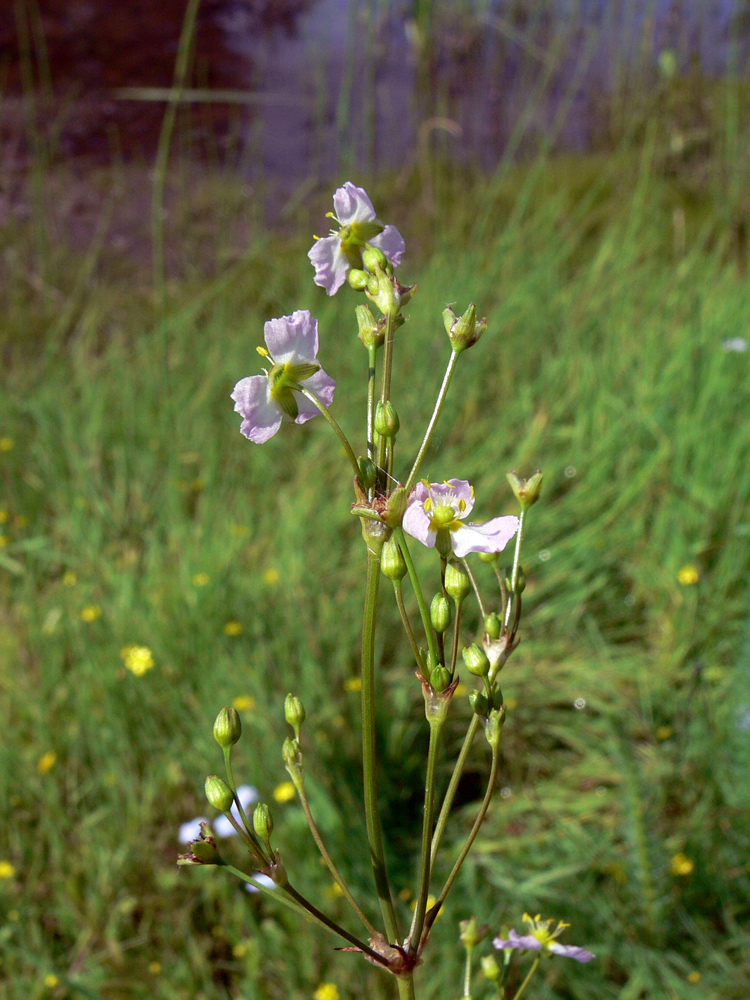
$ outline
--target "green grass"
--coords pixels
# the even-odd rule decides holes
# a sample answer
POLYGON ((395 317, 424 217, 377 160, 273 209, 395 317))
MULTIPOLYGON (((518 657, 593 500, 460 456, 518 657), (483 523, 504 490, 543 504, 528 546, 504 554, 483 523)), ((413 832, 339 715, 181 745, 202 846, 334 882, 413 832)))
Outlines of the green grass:
MULTIPOLYGON (((0 997, 305 999, 320 981, 334 981, 346 999, 393 995, 392 984, 379 973, 214 870, 176 870, 177 826, 203 813, 202 780, 222 764, 210 730, 217 710, 240 695, 253 697, 235 771, 269 798, 282 780, 283 696, 292 689, 307 706, 306 755, 313 808, 336 856, 368 908, 374 912, 359 803, 358 698, 343 683, 356 674, 364 549, 352 516, 349 469, 324 421, 287 428, 263 448, 242 439, 228 393, 239 377, 256 372, 264 320, 308 306, 320 320, 322 365, 340 382, 333 411, 359 449, 366 357, 354 334, 352 291, 328 300, 314 285, 305 252, 329 205, 327 193, 286 236, 250 227, 245 248, 222 266, 220 233, 208 268, 197 239, 173 262, 167 313, 154 306, 144 271, 125 276, 108 267, 106 246, 81 259, 59 237, 41 267, 32 226, 6 230, 21 262, 5 284, 4 392, 0 400, 0 532, 0 706, 6 729, 0 752, 0 857, 16 869, 0 886, 0 997), (120 649, 134 642, 151 648, 156 666, 140 679, 125 671, 120 649), (55 764, 42 774, 38 763, 51 750, 55 764)), ((685 239, 674 240, 675 184, 653 172, 647 153, 637 169, 613 160, 559 160, 504 174, 488 186, 439 175, 436 218, 421 218, 412 188, 393 198, 382 183, 375 203, 405 234, 410 252, 402 272, 420 285, 399 335, 394 397, 401 419, 402 474, 429 414, 448 348, 439 311, 474 300, 489 320, 488 334, 462 361, 424 474, 474 481, 479 519, 514 510, 504 472, 545 470, 543 501, 533 509, 523 560, 528 578, 521 646, 506 668, 503 788, 435 932, 419 982, 423 998, 446 998, 459 992, 458 920, 468 916, 519 928, 524 909, 570 921, 567 939, 591 947, 599 957, 587 967, 556 960, 528 994, 536 998, 742 1000, 750 994, 749 734, 736 723, 750 699, 747 581, 750 564, 750 361, 720 345, 750 330, 750 289, 734 258, 730 221, 721 199, 685 203, 685 239), (694 865, 687 874, 672 874, 673 859, 683 853, 694 865), (694 565, 698 583, 682 586, 677 573, 694 565)), ((396 889, 413 887, 426 727, 408 650, 386 592, 381 667, 382 803, 396 889)), ((342 919, 296 803, 274 806, 279 845, 297 882, 342 919)), ((452 845, 469 829, 489 766, 479 742, 448 835, 452 845)), ((458 698, 446 746, 455 750, 469 715, 458 698)), ((426 578, 437 579, 427 553, 417 553, 426 578)), ((474 997, 491 993, 478 977, 474 997)))

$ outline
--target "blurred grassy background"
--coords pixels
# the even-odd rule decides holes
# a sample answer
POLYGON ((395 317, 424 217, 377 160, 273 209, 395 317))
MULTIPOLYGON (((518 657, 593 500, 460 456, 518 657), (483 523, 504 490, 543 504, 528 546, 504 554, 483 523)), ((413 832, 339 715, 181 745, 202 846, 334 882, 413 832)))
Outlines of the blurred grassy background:
MULTIPOLYGON (((228 394, 239 377, 256 372, 264 320, 309 307, 321 322, 321 363, 340 383, 333 412, 360 449, 366 356, 355 336, 352 291, 329 300, 314 285, 306 251, 330 204, 330 187, 280 201, 274 231, 236 173, 179 158, 167 176, 168 278, 162 303, 144 253, 123 261, 106 242, 108 207, 86 245, 60 221, 60 192, 75 190, 74 170, 40 157, 27 179, 28 216, 10 215, 1 229, 4 393, 0 396, 0 702, 6 731, 0 750, 0 995, 4 998, 307 998, 322 980, 335 983, 343 1000, 392 995, 389 980, 215 870, 176 870, 178 824, 208 811, 201 792, 205 775, 221 767, 210 729, 218 708, 238 698, 246 727, 235 772, 269 799, 286 776, 280 756, 284 694, 291 689, 306 703, 310 799, 335 854, 371 911, 374 901, 361 845, 356 677, 363 560, 346 465, 323 422, 287 428, 261 449, 241 438, 228 394), (149 647, 155 666, 140 677, 126 670, 122 650, 133 644, 149 647)), ((462 362, 424 474, 468 478, 477 486, 479 519, 514 510, 504 472, 545 470, 544 499, 532 512, 524 559, 528 579, 522 644, 505 670, 506 722, 502 790, 433 936, 418 995, 442 999, 459 993, 458 920, 468 916, 517 926, 524 909, 570 921, 566 938, 598 953, 588 967, 555 960, 530 995, 568 1000, 745 1000, 750 994, 750 637, 747 595, 750 525, 750 353, 724 349, 725 340, 748 337, 746 94, 731 80, 701 86, 678 77, 643 99, 606 153, 508 159, 490 179, 426 157, 398 178, 361 176, 383 217, 403 231, 409 248, 401 279, 420 283, 399 338, 394 387, 404 468, 429 414, 448 347, 439 311, 474 300, 491 325, 484 339, 462 362), (709 148, 679 145, 696 92, 712 94, 709 148)), ((409 893, 417 835, 426 734, 409 652, 386 592, 381 645, 383 806, 395 886, 409 893)), ((309 896, 347 920, 313 849, 295 801, 275 806, 279 847, 309 896)), ((457 846, 472 822, 490 763, 479 742, 447 840, 457 846)), ((133 197, 141 175, 121 166, 85 178, 113 211, 133 197)), ((456 748, 468 718, 467 699, 457 699, 446 748, 456 748)), ((478 978, 474 997, 491 993, 478 978)))

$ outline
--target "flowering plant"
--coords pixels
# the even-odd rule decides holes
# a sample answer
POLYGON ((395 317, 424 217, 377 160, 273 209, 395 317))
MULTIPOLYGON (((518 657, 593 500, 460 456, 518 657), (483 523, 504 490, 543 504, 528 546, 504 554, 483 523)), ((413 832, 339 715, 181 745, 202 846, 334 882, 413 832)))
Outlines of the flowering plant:
MULTIPOLYGON (((349 463, 353 484, 352 514, 360 520, 366 555, 361 653, 362 758, 367 846, 382 919, 376 924, 362 908, 333 859, 318 828, 306 790, 302 730, 306 712, 298 697, 288 694, 283 713, 294 734, 285 738, 281 753, 314 840, 337 885, 363 929, 357 934, 328 916, 296 888, 273 841, 273 816, 254 788, 235 785, 230 754, 243 730, 235 707, 220 710, 213 733, 224 754, 226 779, 211 774, 206 780, 206 799, 222 816, 212 829, 203 818, 181 828, 181 839, 190 846, 178 863, 220 865, 281 904, 313 919, 347 943, 344 951, 357 953, 389 974, 401 1000, 416 998, 415 971, 426 959, 431 930, 485 819, 497 781, 506 708, 497 678, 518 644, 525 578, 519 561, 526 517, 541 493, 541 472, 524 481, 511 472, 507 477, 519 511, 482 522, 469 521, 475 503, 474 488, 457 477, 434 483, 419 477, 460 357, 478 342, 488 326, 471 304, 460 317, 449 306, 443 313, 449 351, 445 373, 419 447, 406 472, 396 465, 396 442, 401 424, 391 396, 397 329, 405 322, 402 310, 417 290, 395 278, 406 246, 398 230, 379 221, 366 191, 348 182, 333 195, 338 230, 317 241, 309 253, 317 284, 332 296, 346 284, 378 309, 378 319, 364 301, 355 307, 358 336, 367 353, 367 379, 364 394, 364 449, 358 454, 331 413, 336 382, 319 366, 318 323, 306 309, 265 323, 265 346, 257 349, 271 367, 238 382, 231 396, 242 418, 241 433, 254 443, 263 443, 279 431, 284 421, 303 423, 320 414, 337 435, 349 463), (381 576, 389 579, 423 695, 429 736, 420 855, 413 916, 407 929, 392 892, 377 801, 378 762, 375 735, 376 676, 375 645, 381 576), (490 750, 489 779, 472 827, 445 881, 438 888, 436 863, 461 776, 480 729, 490 750), (436 776, 444 727, 458 689, 459 652, 466 671, 478 680, 469 697, 472 715, 445 795, 438 801, 436 776), (408 536, 435 552, 435 581, 431 601, 413 561, 408 536), (224 860, 215 838, 238 834, 250 854, 250 875, 224 860), (484 598, 467 557, 474 554, 493 565, 498 584, 496 599, 484 598), (473 592, 481 614, 480 642, 462 643, 462 616, 466 600, 473 592), (418 607, 418 624, 407 609, 402 586, 406 577, 418 607), (499 554, 515 539, 511 566, 503 573, 498 563, 499 554)), ((592 953, 555 941, 565 925, 527 918, 530 933, 503 932, 493 940, 503 956, 502 968, 491 954, 481 960, 485 977, 496 986, 498 997, 506 997, 514 951, 536 951, 533 965, 514 995, 519 1000, 542 956, 561 955, 588 962, 592 953)), ((473 950, 491 933, 473 920, 462 922, 460 938, 467 952, 462 996, 470 997, 473 950)))

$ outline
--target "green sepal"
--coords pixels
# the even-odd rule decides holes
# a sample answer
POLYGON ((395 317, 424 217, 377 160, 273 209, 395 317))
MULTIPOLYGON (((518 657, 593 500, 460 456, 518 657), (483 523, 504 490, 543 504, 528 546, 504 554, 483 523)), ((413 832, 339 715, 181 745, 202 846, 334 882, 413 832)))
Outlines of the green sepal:
POLYGON ((320 365, 313 363, 302 363, 296 364, 286 363, 284 372, 286 379, 295 382, 302 382, 311 377, 320 369, 320 365))

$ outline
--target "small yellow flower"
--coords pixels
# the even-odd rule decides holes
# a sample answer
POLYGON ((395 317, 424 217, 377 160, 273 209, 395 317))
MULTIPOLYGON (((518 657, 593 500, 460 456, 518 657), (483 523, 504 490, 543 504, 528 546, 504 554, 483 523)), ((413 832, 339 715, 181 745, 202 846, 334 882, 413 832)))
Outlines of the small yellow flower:
MULTIPOLYGON (((432 907, 437 903, 437 899, 434 895, 430 894, 427 899, 426 908, 426 912, 429 912, 432 907)), ((416 910, 416 899, 411 902, 410 906, 412 911, 416 910)), ((436 920, 442 916, 444 911, 444 907, 441 907, 436 920)))
POLYGON ((157 975, 161 972, 162 966, 158 961, 153 961, 149 963, 148 970, 152 975, 157 975))
POLYGON ((6 860, 2 860, 0 863, 0 879, 5 880, 13 878, 16 870, 12 864, 6 860))
POLYGON ((673 734, 673 728, 667 725, 663 725, 658 727, 655 734, 658 741, 661 742, 668 740, 673 734))
POLYGON ((49 972, 44 978, 44 984, 47 988, 52 989, 59 985, 59 978, 55 975, 49 972))
POLYGON ((233 946, 232 951, 233 957, 238 959, 243 958, 247 954, 248 948, 246 944, 242 943, 238 943, 233 946))
POLYGON ((340 994, 335 984, 331 983, 321 983, 315 991, 313 995, 314 1000, 340 1000, 340 994))
POLYGON ((243 632, 243 628, 242 624, 236 621, 228 621, 224 627, 224 631, 227 636, 234 637, 239 636, 243 632))
POLYGON ((695 865, 692 859, 681 853, 677 853, 671 860, 671 864, 670 869, 673 876, 687 876, 693 872, 695 865))
POLYGON ((249 529, 247 526, 236 524, 230 525, 230 534, 234 536, 240 538, 245 537, 249 533, 249 529))
POLYGON ((233 698, 232 705, 237 711, 250 712, 254 710, 256 706, 256 701, 252 696, 246 695, 241 695, 233 698))
POLYGON ((280 783, 273 792, 274 799, 279 803, 285 803, 290 801, 295 798, 296 792, 295 785, 290 781, 280 783))
POLYGON ((200 572, 195 574, 192 578, 192 582, 194 586, 199 587, 203 587, 208 585, 210 581, 210 578, 208 574, 204 572, 200 572))
POLYGON ((8 547, 9 542, 9 537, 3 534, 0 534, 0 548, 8 547))
POLYGON ((685 565, 678 571, 677 578, 679 583, 684 586, 688 586, 695 585, 699 580, 699 572, 696 566, 692 565, 685 565))
POLYGON ((18 910, 12 909, 7 912, 8 921, 15 923, 20 920, 20 914, 18 910))
POLYGON ((702 974, 696 970, 689 973, 686 978, 690 982, 696 984, 702 980, 702 974))
POLYGON ((4 436, 0 438, 0 452, 7 452, 13 449, 14 445, 14 440, 10 437, 4 436))
POLYGON ((719 666, 712 666, 714 667, 709 667, 704 670, 702 676, 706 681, 715 683, 720 681, 724 678, 726 673, 725 669, 719 666))
POLYGON ((460 697, 464 696, 468 694, 468 689, 467 685, 461 682, 457 686, 454 692, 454 697, 460 697))
POLYGON ((39 774, 47 774, 54 766, 57 759, 54 751, 48 751, 40 758, 37 764, 37 770, 39 774))
POLYGON ((513 711, 517 706, 517 699, 511 696, 505 699, 505 706, 509 711, 513 711))
POLYGON ((130 671, 136 676, 142 676, 155 665, 154 659, 151 651, 148 647, 135 645, 130 645, 123 648, 120 654, 124 662, 125 668, 130 671))
POLYGON ((82 621, 90 623, 101 617, 102 613, 101 607, 97 605, 90 605, 83 608, 80 613, 80 617, 82 621))
POLYGON ((272 586, 277 585, 280 580, 280 573, 275 567, 271 567, 264 571, 262 579, 265 585, 272 586))
POLYGON ((399 892, 399 897, 404 903, 408 902, 412 897, 412 892, 410 888, 404 886, 399 892))
POLYGON ((361 677, 350 677, 345 680, 343 685, 346 692, 357 692, 361 691, 362 685, 361 677))
POLYGON ((5 508, 0 508, 0 524, 6 523, 8 520, 8 512, 5 508))
POLYGON ((70 587, 74 587, 77 582, 77 576, 75 572, 69 570, 64 573, 62 578, 62 582, 64 586, 70 587))

